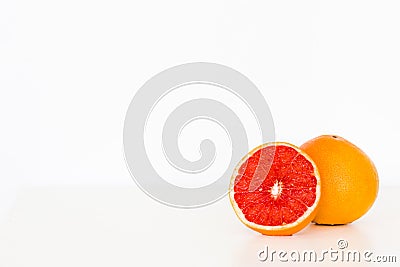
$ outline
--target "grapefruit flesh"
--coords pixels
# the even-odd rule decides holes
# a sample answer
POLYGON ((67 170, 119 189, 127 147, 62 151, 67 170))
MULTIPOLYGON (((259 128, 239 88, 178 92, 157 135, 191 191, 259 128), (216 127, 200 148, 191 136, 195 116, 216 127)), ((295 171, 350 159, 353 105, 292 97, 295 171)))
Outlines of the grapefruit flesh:
POLYGON ((247 226, 263 234, 270 235, 290 235, 299 231, 309 224, 315 215, 320 195, 320 180, 318 171, 313 161, 303 151, 291 144, 279 142, 275 142, 262 145, 249 152, 238 164, 231 178, 231 185, 229 194, 231 203, 239 219, 247 226))

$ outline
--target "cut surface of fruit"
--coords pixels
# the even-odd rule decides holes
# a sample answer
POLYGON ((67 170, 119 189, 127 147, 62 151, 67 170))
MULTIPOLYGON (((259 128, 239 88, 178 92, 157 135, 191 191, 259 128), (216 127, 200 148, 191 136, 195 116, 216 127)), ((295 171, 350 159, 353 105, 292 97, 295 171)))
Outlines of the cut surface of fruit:
POLYGON ((302 145, 301 149, 307 153, 315 162, 319 170, 321 181, 321 197, 317 213, 313 221, 318 224, 326 224, 330 225, 351 223, 365 214, 372 206, 377 196, 379 185, 379 180, 377 171, 371 159, 359 148, 342 137, 335 135, 322 135, 311 140, 302 145))
POLYGON ((229 197, 236 214, 244 224, 254 230, 267 235, 290 235, 302 229, 309 224, 314 217, 320 194, 320 180, 318 171, 313 161, 300 149, 290 144, 281 142, 275 142, 262 145, 249 152, 237 165, 231 179, 229 197))

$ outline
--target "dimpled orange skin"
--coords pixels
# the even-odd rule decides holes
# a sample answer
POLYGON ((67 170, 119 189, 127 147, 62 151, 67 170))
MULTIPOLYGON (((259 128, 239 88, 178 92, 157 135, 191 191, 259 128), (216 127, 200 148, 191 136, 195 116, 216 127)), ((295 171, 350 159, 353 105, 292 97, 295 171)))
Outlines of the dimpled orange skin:
POLYGON ((326 224, 330 225, 343 224, 348 224, 358 219, 366 213, 372 206, 377 196, 379 184, 379 180, 377 171, 373 163, 367 155, 359 148, 345 139, 335 135, 324 135, 315 138, 303 144, 300 148, 308 154, 314 161, 320 173, 321 185, 321 195, 317 213, 313 221, 318 224, 326 224))

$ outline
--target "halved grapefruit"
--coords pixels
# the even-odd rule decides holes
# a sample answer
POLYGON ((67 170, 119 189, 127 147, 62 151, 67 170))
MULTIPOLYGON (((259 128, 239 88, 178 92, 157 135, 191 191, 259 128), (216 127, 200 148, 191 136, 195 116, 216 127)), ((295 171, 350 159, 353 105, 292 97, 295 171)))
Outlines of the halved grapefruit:
POLYGON ((291 235, 299 231, 309 224, 314 219, 318 202, 320 198, 320 177, 316 166, 310 157, 297 147, 288 143, 278 142, 272 142, 257 147, 248 153, 237 165, 231 179, 229 195, 232 206, 239 219, 248 227, 265 235, 291 235))

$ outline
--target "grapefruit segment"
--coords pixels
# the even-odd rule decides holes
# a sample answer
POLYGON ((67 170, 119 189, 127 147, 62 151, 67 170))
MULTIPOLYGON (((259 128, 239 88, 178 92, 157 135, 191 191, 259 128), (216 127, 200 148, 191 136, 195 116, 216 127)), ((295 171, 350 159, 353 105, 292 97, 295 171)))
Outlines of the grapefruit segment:
POLYGON ((229 197, 236 214, 245 225, 263 234, 270 235, 290 235, 302 229, 311 222, 315 215, 316 209, 320 196, 320 180, 318 170, 310 157, 298 148, 288 143, 276 142, 262 145, 249 152, 237 165, 231 179, 229 197))

